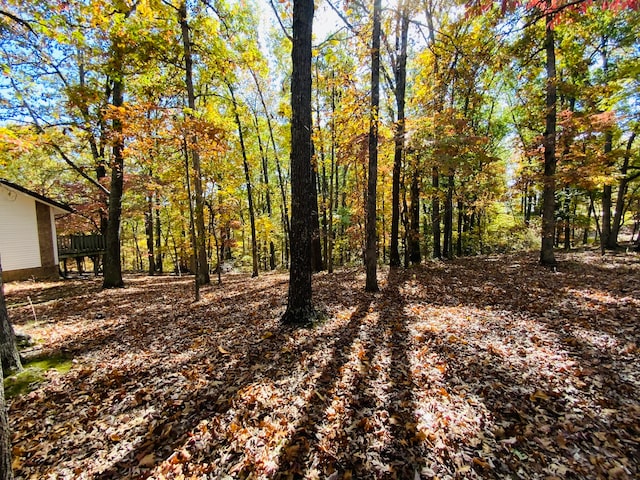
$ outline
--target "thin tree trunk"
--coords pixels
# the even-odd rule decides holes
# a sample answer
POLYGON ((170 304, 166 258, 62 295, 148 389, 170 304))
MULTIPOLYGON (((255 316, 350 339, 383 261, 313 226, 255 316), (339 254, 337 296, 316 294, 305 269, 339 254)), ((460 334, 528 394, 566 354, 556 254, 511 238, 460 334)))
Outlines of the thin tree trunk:
MULTIPOLYGON (((601 253, 604 254, 606 250, 611 250, 617 248, 617 242, 612 236, 611 214, 612 200, 612 185, 608 183, 603 186, 602 206, 601 237, 601 253)), ((604 154, 606 160, 612 153, 613 133, 609 130, 605 131, 604 154)), ((610 159, 607 163, 611 164, 610 159)))
MULTIPOLYGON (((196 275, 198 282, 202 285, 209 284, 210 280, 208 260, 206 248, 206 232, 204 222, 204 201, 202 183, 202 173, 199 153, 197 148, 198 142, 197 136, 193 134, 190 139, 191 149, 191 158, 193 165, 194 175, 193 182, 195 197, 195 220, 197 247, 197 258, 198 256, 196 275)), ((189 111, 188 115, 192 117, 195 110, 195 94, 193 82, 193 62, 191 50, 190 29, 187 19, 187 11, 186 0, 180 4, 179 11, 179 20, 181 29, 185 67, 185 81, 189 111)))
POLYGON ((327 256, 326 260, 328 273, 333 273, 333 260, 334 238, 334 227, 333 223, 334 211, 334 203, 337 211, 337 188, 334 187, 334 175, 336 178, 335 185, 337 186, 337 168, 335 154, 336 134, 335 129, 335 85, 332 84, 331 97, 331 143, 330 160, 329 197, 328 239, 327 256))
POLYGON ((420 203, 420 190, 419 173, 415 165, 413 170, 410 188, 410 197, 409 224, 408 241, 407 241, 409 261, 413 264, 418 264, 421 262, 420 241, 419 224, 420 226, 420 211, 419 207, 420 203))
POLYGON ((253 78, 265 115, 269 132, 271 144, 274 152, 274 157, 276 165, 276 169, 281 197, 281 205, 284 229, 284 244, 285 262, 288 267, 289 255, 290 221, 289 217, 288 206, 284 177, 282 171, 277 148, 275 141, 273 128, 262 90, 254 71, 250 68, 250 72, 253 78))
POLYGON ((312 302, 311 227, 312 193, 311 185, 313 170, 311 165, 312 155, 311 74, 312 42, 312 29, 314 10, 314 0, 294 0, 293 9, 293 35, 292 58, 293 70, 291 80, 291 152, 290 156, 291 192, 291 223, 290 236, 291 260, 287 308, 282 319, 283 323, 301 325, 313 321, 317 316, 312 302))
POLYGON ((194 264, 194 294, 196 303, 200 300, 200 283, 197 272, 199 271, 198 265, 199 261, 198 254, 198 245, 195 227, 195 218, 192 197, 190 173, 189 150, 186 137, 183 137, 183 150, 185 161, 185 177, 189 207, 189 230, 192 248, 192 256, 194 264))
POLYGON ((440 213, 439 188, 439 173, 437 167, 433 167, 432 172, 432 185, 433 189, 432 206, 432 222, 433 244, 433 257, 438 259, 442 258, 440 220, 441 222, 440 213))
POLYGON ((227 85, 231 96, 234 116, 238 132, 242 155, 246 186, 250 221, 251 239, 252 263, 252 277, 258 277, 258 252, 255 221, 255 215, 253 199, 251 178, 242 128, 242 126, 238 111, 237 104, 233 88, 229 82, 227 85))
POLYGON ((380 22, 381 0, 374 0, 373 17, 373 28, 371 54, 371 101, 370 124, 368 143, 369 159, 367 182, 366 221, 366 237, 365 256, 366 278, 365 290, 371 292, 379 291, 377 280, 376 215, 377 167, 378 148, 379 100, 380 52, 380 33, 381 27, 380 22))
POLYGON ((147 199, 147 212, 145 212, 145 230, 147 247, 148 267, 148 274, 151 276, 155 275, 156 271, 154 248, 154 228, 153 205, 153 195, 151 192, 147 199))
POLYGON ((619 233, 625 208, 624 207, 624 202, 630 180, 628 176, 629 163, 631 158, 632 147, 636 137, 636 132, 632 132, 632 133, 628 140, 622 165, 620 171, 621 176, 619 181, 618 190, 616 201, 615 212, 611 232, 612 240, 617 243, 619 233))
MULTIPOLYGON (((543 206, 542 223, 542 233, 540 259, 542 265, 552 267, 557 264, 554 253, 555 207, 555 198, 556 148, 556 103, 557 97, 556 74, 555 43, 555 37, 553 23, 554 18, 552 14, 547 14, 546 19, 545 49, 546 55, 546 113, 544 143, 543 206)), ((546 9, 551 10, 551 0, 546 0, 546 9)))
POLYGON ((161 231, 160 200, 159 193, 156 189, 155 196, 155 220, 154 224, 155 230, 155 251, 156 255, 155 266, 157 272, 161 274, 163 273, 163 260, 161 231))
MULTIPOLYGON (((399 54, 395 71, 395 94, 398 116, 395 131, 395 141, 394 160, 392 178, 392 215, 390 247, 390 267, 400 267, 399 240, 400 183, 400 178, 405 141, 405 104, 407 49, 409 20, 406 10, 406 6, 403 2, 401 9, 401 29, 399 50, 399 54)), ((418 255, 419 253, 419 240, 418 242, 418 255)))
POLYGON ((444 243, 443 254, 448 259, 452 259, 453 255, 452 235, 453 231, 453 192, 454 176, 452 173, 448 178, 447 192, 445 204, 444 223, 444 243))

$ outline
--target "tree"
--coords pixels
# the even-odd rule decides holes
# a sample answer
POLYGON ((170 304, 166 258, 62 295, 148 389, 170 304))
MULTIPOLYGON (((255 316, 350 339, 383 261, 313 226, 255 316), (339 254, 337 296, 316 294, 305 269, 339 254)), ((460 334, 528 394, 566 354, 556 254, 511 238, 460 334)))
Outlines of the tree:
MULTIPOLYGON (((0 380, 4 378, 3 371, 18 367, 19 371, 22 368, 16 346, 14 333, 9 322, 4 293, 4 287, 2 277, 2 267, 0 258, 0 353, 2 356, 2 362, 0 362, 0 380)), ((13 480, 12 468, 10 434, 4 395, 4 388, 3 383, 0 386, 0 480, 13 480)))
POLYGON ((371 100, 370 123, 368 143, 369 160, 367 182, 366 220, 365 225, 366 236, 365 257, 366 279, 365 290, 371 292, 378 291, 377 276, 376 217, 376 200, 378 148, 379 102, 380 62, 380 35, 381 27, 380 22, 381 0, 374 0, 373 17, 373 27, 371 49, 371 100))
POLYGON ((291 186, 291 222, 290 239, 291 259, 287 308, 282 319, 283 323, 296 324, 307 324, 315 318, 316 314, 312 301, 311 237, 312 231, 311 219, 312 201, 312 144, 311 137, 312 127, 311 88, 312 28, 314 12, 314 0, 294 0, 293 11, 293 37, 292 56, 293 70, 291 80, 291 143, 290 164, 291 186))
MULTIPOLYGON (((189 140, 191 157, 194 171, 194 177, 192 180, 194 185, 195 203, 195 219, 197 247, 197 269, 196 273, 197 281, 202 285, 210 283, 210 279, 205 237, 206 233, 204 219, 204 204, 202 184, 202 173, 200 161, 200 154, 197 147, 198 143, 198 138, 194 133, 189 140)), ((180 4, 179 13, 179 21, 181 29, 184 52, 185 72, 185 82, 187 93, 189 116, 193 116, 195 111, 195 94, 193 80, 193 63, 191 50, 190 29, 187 19, 187 11, 186 0, 180 4)))
POLYGON ((2 278, 2 267, 0 258, 0 357, 3 371, 8 372, 23 370, 18 351, 14 332, 10 323, 6 306, 4 292, 4 286, 2 278))

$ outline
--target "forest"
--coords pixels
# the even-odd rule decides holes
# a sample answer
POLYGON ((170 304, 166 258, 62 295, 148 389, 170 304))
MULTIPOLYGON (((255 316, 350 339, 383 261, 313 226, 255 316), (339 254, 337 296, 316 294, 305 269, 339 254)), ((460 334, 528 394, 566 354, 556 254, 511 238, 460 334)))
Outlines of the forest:
POLYGON ((637 142, 640 90, 640 21, 637 1, 278 0, 2 0, 0 4, 0 177, 70 206, 73 212, 55 220, 59 236, 95 235, 105 238, 105 255, 93 260, 97 278, 82 275, 64 281, 3 283, 0 263, 3 370, 27 369, 5 380, 9 416, 0 415, 1 478, 29 478, 633 478, 640 474, 639 342, 640 155, 637 142), (16 343, 7 319, 29 339, 20 356, 5 362, 5 345, 16 343))
MULTIPOLYGON (((195 241, 204 281, 218 266, 260 272, 289 266, 291 17, 291 2, 100 2, 4 2, 0 120, 2 177, 72 206, 76 213, 59 223, 59 234, 103 233, 113 224, 122 249, 116 259, 125 271, 193 272, 192 245, 195 241)), ((468 5, 449 2, 400 0, 385 3, 380 16, 379 81, 375 231, 375 250, 380 263, 405 266, 431 258, 447 258, 539 248, 544 236, 542 261, 553 265, 553 249, 598 244, 604 251, 638 238, 640 160, 636 141, 638 120, 638 13, 631 3, 551 2, 547 14, 542 2, 468 5)), ((314 271, 361 263, 364 254, 371 105, 371 67, 372 7, 365 2, 320 2, 314 18, 312 93, 314 271)))

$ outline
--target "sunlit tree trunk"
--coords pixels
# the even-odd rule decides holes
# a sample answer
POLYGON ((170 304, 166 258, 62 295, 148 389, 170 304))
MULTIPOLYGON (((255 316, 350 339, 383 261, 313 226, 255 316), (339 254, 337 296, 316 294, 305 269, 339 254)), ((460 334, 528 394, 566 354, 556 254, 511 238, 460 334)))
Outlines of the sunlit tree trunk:
POLYGON ((377 259, 376 236, 376 201, 377 179, 378 135, 380 57, 380 33, 381 27, 380 22, 381 0, 374 0, 372 45, 371 50, 371 104, 369 137, 368 141, 369 159, 367 182, 366 221, 365 231, 366 235, 365 257, 366 279, 365 291, 374 292, 379 290, 377 282, 377 259))
POLYGON ((311 253, 312 227, 311 223, 312 203, 312 147, 311 132, 312 128, 311 99, 312 28, 314 11, 314 0, 294 0, 293 9, 293 35, 292 58, 293 70, 291 80, 291 165, 290 169, 291 181, 291 224, 290 237, 291 259, 287 308, 282 319, 283 323, 298 324, 306 324, 314 320, 316 316, 312 301, 312 274, 311 253))
MULTIPOLYGON (((554 253, 555 209, 555 184, 556 162, 556 103, 557 97, 556 74, 555 39, 552 14, 547 14, 546 19, 545 49, 546 55, 546 115, 544 141, 543 209, 542 216, 542 233, 540 259, 542 265, 551 267, 557 265, 554 253)), ((551 10, 551 0, 546 0, 547 10, 551 10)))

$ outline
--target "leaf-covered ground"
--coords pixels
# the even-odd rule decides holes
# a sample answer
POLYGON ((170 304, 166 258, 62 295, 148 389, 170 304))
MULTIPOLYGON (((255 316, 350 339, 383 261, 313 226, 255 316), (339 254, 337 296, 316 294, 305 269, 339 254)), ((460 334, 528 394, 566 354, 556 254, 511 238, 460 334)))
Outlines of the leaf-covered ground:
POLYGON ((53 371, 33 392, 11 399, 9 415, 13 430, 14 465, 17 479, 80 478, 299 478, 346 479, 395 478, 415 480, 422 478, 590 478, 617 479, 640 478, 640 259, 637 255, 599 256, 583 253, 562 256, 557 274, 537 266, 535 255, 488 257, 431 263, 407 270, 379 272, 381 293, 364 294, 362 269, 314 276, 315 300, 328 311, 328 320, 313 328, 295 329, 278 324, 286 302, 287 275, 271 274, 252 279, 243 275, 226 275, 222 286, 204 287, 202 302, 193 304, 191 278, 128 276, 126 289, 101 291, 98 279, 43 284, 17 283, 6 285, 11 317, 17 328, 41 340, 39 353, 66 354, 74 365, 65 375, 53 371))

